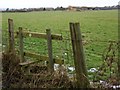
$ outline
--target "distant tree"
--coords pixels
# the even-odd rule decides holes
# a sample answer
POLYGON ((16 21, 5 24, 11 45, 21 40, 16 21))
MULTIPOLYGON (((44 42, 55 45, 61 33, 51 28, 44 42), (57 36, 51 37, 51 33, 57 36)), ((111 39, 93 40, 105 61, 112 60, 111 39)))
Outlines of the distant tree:
POLYGON ((6 11, 9 11, 9 8, 7 8, 6 11))
POLYGON ((60 8, 63 9, 62 5, 60 8))
POLYGON ((47 8, 43 8, 43 11, 47 10, 45 9, 47 8))

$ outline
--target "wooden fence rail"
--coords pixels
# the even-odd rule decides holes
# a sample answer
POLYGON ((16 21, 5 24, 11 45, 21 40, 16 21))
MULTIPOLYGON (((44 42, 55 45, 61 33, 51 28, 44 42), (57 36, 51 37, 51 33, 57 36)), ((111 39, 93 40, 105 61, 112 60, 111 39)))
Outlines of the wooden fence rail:
MULTIPOLYGON (((42 33, 32 32, 24 31, 22 32, 23 34, 24 39, 25 37, 29 37, 40 38, 47 39, 47 37, 46 33, 42 33)), ((63 40, 62 36, 59 34, 54 34, 56 35, 52 34, 51 35, 51 39, 54 40, 63 40)), ((18 30, 15 35, 16 39, 17 38, 19 34, 18 30)))

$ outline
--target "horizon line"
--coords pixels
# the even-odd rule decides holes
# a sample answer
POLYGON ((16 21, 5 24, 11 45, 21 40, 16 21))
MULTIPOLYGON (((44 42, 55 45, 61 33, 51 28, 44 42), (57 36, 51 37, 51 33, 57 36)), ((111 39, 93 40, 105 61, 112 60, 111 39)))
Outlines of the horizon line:
POLYGON ((55 7, 50 6, 46 6, 36 7, 21 7, 17 8, 19 7, 15 8, 11 8, 7 7, 0 8, 1 9, 8 9, 6 8, 13 9, 22 9, 27 8, 25 9, 32 8, 54 8, 61 7, 66 8, 70 6, 75 7, 105 7, 114 6, 118 6, 116 5, 111 5, 105 6, 107 5, 103 6, 79 6, 75 5, 77 6, 74 5, 62 6, 63 5, 55 7))

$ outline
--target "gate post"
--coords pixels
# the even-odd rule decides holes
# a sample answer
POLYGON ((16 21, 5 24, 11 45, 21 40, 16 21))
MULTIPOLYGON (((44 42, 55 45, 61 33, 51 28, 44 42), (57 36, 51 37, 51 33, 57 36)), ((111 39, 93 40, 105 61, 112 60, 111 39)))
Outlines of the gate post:
POLYGON ((70 23, 70 28, 71 38, 73 51, 74 59, 75 68, 76 74, 77 84, 79 88, 85 88, 89 86, 89 82, 87 78, 87 71, 85 61, 83 47, 82 43, 82 39, 80 30, 80 26, 79 23, 70 23))
POLYGON ((19 35, 19 52, 20 58, 20 62, 24 62, 25 61, 24 57, 24 53, 23 49, 24 51, 23 42, 23 36, 22 27, 19 27, 19 33, 18 31, 19 35))
POLYGON ((14 52, 15 50, 14 35, 14 33, 13 20, 12 19, 8 19, 8 26, 9 38, 9 52, 14 52))
POLYGON ((52 40, 51 33, 50 29, 46 29, 47 39, 48 50, 49 62, 49 68, 52 73, 54 70, 54 64, 52 51, 52 40))

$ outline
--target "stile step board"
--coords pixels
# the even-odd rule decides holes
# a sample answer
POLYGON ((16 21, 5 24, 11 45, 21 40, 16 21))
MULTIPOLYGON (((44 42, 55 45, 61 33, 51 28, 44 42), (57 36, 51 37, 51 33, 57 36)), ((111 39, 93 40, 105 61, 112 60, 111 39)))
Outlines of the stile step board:
MULTIPOLYGON (((49 57, 47 56, 41 56, 41 55, 29 52, 25 52, 25 56, 31 57, 32 58, 36 58, 43 61, 48 61, 49 59, 49 57)), ((64 64, 64 60, 60 59, 54 58, 53 57, 54 63, 59 64, 64 64)))
POLYGON ((27 62, 19 63, 20 66, 23 66, 33 64, 38 62, 40 61, 29 61, 27 62))
MULTIPOLYGON (((19 63, 20 66, 23 66, 32 64, 42 61, 48 61, 49 57, 47 56, 41 56, 41 55, 29 52, 24 52, 24 55, 32 58, 37 58, 39 60, 35 61, 30 61, 19 63)), ((53 58, 54 62, 54 63, 59 64, 64 64, 64 60, 53 58)))

